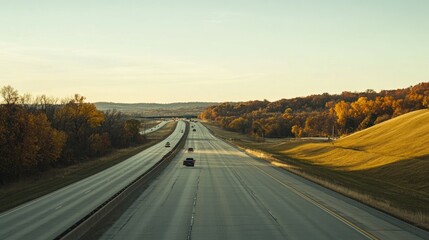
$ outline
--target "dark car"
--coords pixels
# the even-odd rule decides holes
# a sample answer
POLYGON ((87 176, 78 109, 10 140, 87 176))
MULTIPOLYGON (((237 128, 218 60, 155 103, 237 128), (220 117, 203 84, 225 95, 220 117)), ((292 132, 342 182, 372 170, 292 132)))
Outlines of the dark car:
POLYGON ((195 132, 196 130, 194 127, 193 131, 195 132))
POLYGON ((168 141, 165 145, 165 147, 170 147, 170 143, 168 141))
POLYGON ((183 165, 188 166, 192 166, 192 168, 195 164, 195 160, 192 158, 187 158, 183 161, 183 165))
POLYGON ((188 152, 194 152, 194 149, 190 147, 189 149, 188 147, 188 152))

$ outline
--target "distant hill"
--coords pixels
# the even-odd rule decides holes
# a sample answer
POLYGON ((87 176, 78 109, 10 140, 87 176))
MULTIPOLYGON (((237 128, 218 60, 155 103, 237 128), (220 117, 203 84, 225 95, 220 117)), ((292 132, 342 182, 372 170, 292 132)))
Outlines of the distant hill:
POLYGON ((196 116, 210 106, 220 104, 215 102, 185 102, 164 104, 156 103, 123 103, 101 102, 94 103, 98 110, 104 111, 116 109, 118 111, 128 114, 136 115, 145 117, 164 116, 178 116, 189 115, 196 116))

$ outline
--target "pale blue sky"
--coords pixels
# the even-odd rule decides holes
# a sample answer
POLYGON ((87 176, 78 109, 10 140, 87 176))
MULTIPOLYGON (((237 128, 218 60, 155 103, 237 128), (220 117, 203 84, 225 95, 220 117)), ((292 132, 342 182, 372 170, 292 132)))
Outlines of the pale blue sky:
POLYGON ((140 102, 213 101, 242 101, 260 99, 275 100, 326 92, 339 93, 345 90, 354 91, 392 89, 407 87, 429 79, 429 0, 419 0, 218 0, 214 1, 192 0, 72 0, 0 0, 0 86, 11 85, 21 93, 42 94, 59 97, 67 97, 77 93, 86 96, 89 101, 140 102))

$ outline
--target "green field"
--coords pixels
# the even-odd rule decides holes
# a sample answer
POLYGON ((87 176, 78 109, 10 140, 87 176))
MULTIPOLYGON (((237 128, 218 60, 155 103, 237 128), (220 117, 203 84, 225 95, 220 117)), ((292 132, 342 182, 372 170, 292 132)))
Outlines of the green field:
POLYGON ((337 191, 373 206, 422 227, 429 228, 429 110, 420 110, 406 114, 335 141, 324 141, 289 139, 269 139, 262 143, 253 141, 249 136, 228 132, 210 124, 206 124, 216 135, 223 137, 243 148, 253 150, 249 152, 274 162, 281 162, 281 166, 337 191))

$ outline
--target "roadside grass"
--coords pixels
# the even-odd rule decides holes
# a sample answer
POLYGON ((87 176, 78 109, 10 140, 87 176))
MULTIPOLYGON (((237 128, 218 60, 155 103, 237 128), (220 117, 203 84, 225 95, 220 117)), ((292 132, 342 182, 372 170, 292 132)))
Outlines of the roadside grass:
POLYGON ((395 216, 425 229, 429 229, 429 147, 429 110, 420 110, 396 118, 332 142, 326 141, 291 139, 284 139, 268 140, 264 142, 249 141, 249 136, 223 130, 211 123, 204 123, 214 134, 229 141, 245 150, 250 154, 263 159, 324 186, 395 216))
POLYGON ((36 176, 24 178, 17 182, 1 186, 0 187, 0 213, 24 203, 49 193, 90 176, 119 163, 140 152, 160 142, 173 132, 178 122, 169 122, 160 129, 147 135, 147 141, 141 145, 124 149, 117 149, 112 151, 111 153, 101 157, 92 159, 83 163, 78 164, 67 167, 51 169, 36 176))

